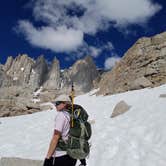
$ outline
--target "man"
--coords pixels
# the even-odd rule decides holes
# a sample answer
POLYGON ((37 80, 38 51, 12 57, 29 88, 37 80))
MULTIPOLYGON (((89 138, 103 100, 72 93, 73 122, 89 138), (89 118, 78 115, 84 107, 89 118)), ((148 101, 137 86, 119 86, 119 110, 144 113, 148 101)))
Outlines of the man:
POLYGON ((56 109, 58 112, 58 113, 55 119, 55 123, 53 136, 51 140, 49 148, 43 166, 75 166, 76 162, 76 159, 71 158, 67 153, 66 151, 60 151, 57 149, 57 145, 60 138, 62 138, 65 142, 68 138, 68 134, 70 129, 70 114, 69 114, 67 109, 66 108, 69 103, 70 103, 70 99, 66 96, 60 96, 55 103, 56 109))

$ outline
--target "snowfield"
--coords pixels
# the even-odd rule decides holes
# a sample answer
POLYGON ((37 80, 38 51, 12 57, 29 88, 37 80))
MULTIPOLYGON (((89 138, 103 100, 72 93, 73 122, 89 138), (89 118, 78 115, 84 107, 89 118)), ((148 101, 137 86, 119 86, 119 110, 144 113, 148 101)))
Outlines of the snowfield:
MULTIPOLYGON (((166 98, 161 98, 159 94, 166 94, 166 83, 165 85, 151 89, 145 89, 108 96, 97 96, 93 95, 94 92, 79 96, 75 98, 75 103, 80 104, 88 111, 90 118, 95 120, 95 123, 92 125, 93 133, 92 137, 90 141, 92 143, 90 156, 87 160, 89 166, 166 166, 166 98), (129 111, 121 115, 114 118, 110 118, 112 112, 116 104, 122 100, 123 100, 131 107, 129 111)), ((48 146, 52 135, 54 118, 56 114, 56 110, 45 111, 36 113, 29 115, 5 118, 0 118, 0 157, 17 157, 35 159, 44 159, 47 152, 48 146)))

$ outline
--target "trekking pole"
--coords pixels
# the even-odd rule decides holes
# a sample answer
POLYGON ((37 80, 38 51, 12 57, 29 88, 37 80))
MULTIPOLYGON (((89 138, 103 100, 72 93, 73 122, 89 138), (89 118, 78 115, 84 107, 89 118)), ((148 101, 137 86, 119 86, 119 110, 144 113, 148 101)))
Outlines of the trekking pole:
POLYGON ((72 83, 71 95, 72 107, 72 120, 71 127, 74 127, 74 85, 72 81, 72 83))

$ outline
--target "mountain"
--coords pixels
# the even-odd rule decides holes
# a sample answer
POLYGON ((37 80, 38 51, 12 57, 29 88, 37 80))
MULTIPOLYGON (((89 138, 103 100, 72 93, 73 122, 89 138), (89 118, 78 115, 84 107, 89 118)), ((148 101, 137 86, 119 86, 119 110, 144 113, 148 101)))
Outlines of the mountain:
POLYGON ((50 66, 49 66, 43 56, 39 56, 36 61, 28 56, 29 55, 24 54, 22 55, 18 55, 14 60, 13 57, 8 57, 7 62, 3 65, 0 66, 0 111, 0 116, 7 116, 25 114, 40 110, 39 103, 53 100, 59 95, 64 93, 68 95, 70 94, 72 82, 74 83, 76 95, 88 92, 94 87, 93 82, 99 75, 99 73, 93 61, 92 57, 88 56, 83 59, 81 59, 76 62, 68 69, 61 71, 59 61, 55 58, 50 66), (36 96, 37 92, 40 88, 43 91, 40 94, 40 100, 35 99, 39 96, 36 96))
POLYGON ((166 32, 159 34, 149 38, 148 37, 144 37, 138 40, 125 54, 120 61, 116 64, 112 70, 104 74, 101 79, 98 85, 99 90, 98 94, 102 94, 104 95, 117 93, 126 91, 139 89, 147 87, 155 87, 163 84, 166 83, 166 32))
POLYGON ((70 68, 62 70, 60 68, 60 64, 59 60, 55 58, 49 66, 42 55, 35 60, 31 58, 26 54, 18 55, 15 59, 10 56, 4 65, 0 65, 0 116, 11 116, 36 112, 36 111, 40 111, 40 103, 54 101, 56 97, 62 94, 70 95, 72 82, 74 83, 75 91, 75 95, 77 96, 88 92, 95 88, 100 90, 96 94, 103 95, 107 95, 112 94, 149 87, 155 87, 166 83, 166 32, 150 37, 144 37, 139 39, 124 55, 120 61, 116 63, 112 70, 105 72, 97 68, 91 56, 87 56, 83 59, 77 60, 70 68))

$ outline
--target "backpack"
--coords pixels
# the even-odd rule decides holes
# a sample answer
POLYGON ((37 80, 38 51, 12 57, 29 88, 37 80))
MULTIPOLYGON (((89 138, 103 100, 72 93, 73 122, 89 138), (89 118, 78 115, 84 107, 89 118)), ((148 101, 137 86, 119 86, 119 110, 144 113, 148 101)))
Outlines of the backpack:
MULTIPOLYGON (((69 136, 69 137, 67 141, 66 142, 61 139, 59 140, 57 146, 57 150, 65 150, 69 156, 75 159, 82 159, 86 158, 89 154, 90 150, 90 146, 88 140, 90 139, 92 132, 90 123, 86 120, 88 120, 88 115, 84 108, 82 106, 74 104, 74 108, 73 121, 74 125, 72 128, 70 125, 69 136)), ((72 107, 70 104, 67 108, 70 115, 70 122, 72 119, 72 107)))

